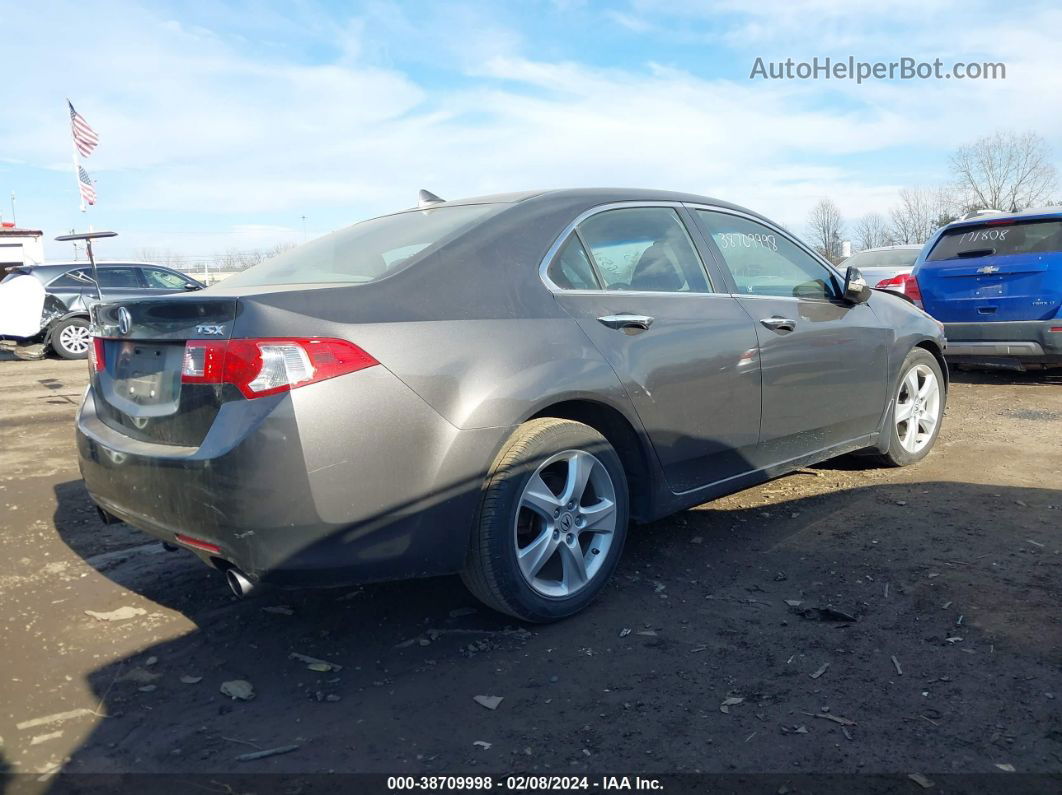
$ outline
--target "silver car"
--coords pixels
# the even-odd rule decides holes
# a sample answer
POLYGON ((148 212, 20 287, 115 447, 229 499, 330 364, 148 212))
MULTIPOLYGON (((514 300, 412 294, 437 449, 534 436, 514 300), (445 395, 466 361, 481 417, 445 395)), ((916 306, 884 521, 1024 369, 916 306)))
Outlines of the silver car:
POLYGON ((644 523, 843 453, 867 451, 891 465, 909 465, 927 456, 939 432, 948 385, 939 324, 901 298, 869 289, 854 269, 842 274, 781 228, 751 211, 703 196, 644 190, 583 189, 509 194, 444 202, 426 193, 419 207, 366 221, 299 247, 201 292, 95 306, 90 386, 76 422, 81 467, 88 490, 107 520, 117 518, 197 555, 222 572, 239 595, 261 582, 318 586, 455 573, 488 605, 528 621, 546 622, 574 614, 599 593, 616 567, 631 522, 644 523))
POLYGON ((840 264, 845 267, 857 267, 869 285, 881 289, 888 289, 904 295, 908 293, 908 278, 912 271, 916 260, 923 247, 923 244, 901 244, 865 249, 853 255, 840 264))

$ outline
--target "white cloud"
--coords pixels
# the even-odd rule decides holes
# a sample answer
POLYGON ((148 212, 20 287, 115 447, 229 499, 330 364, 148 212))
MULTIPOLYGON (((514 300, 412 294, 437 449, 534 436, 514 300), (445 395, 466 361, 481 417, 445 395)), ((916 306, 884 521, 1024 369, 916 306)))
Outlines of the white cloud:
MULTIPOLYGON (((609 69, 529 54, 538 44, 465 8, 454 9, 443 27, 426 30, 393 5, 372 5, 363 18, 320 20, 299 35, 325 37, 330 55, 312 63, 270 39, 292 21, 264 14, 246 37, 224 34, 125 3, 86 18, 78 4, 49 4, 50 19, 79 18, 79 25, 41 24, 40 10, 11 7, 0 17, 0 43, 10 63, 25 64, 24 78, 0 85, 2 107, 19 109, 0 116, 0 157, 40 168, 68 168, 69 141, 63 99, 67 92, 101 135, 101 146, 88 165, 100 181, 101 201, 116 220, 135 212, 138 226, 123 232, 123 245, 214 251, 302 237, 290 228, 231 229, 234 218, 310 214, 350 219, 411 204, 419 186, 449 197, 523 188, 586 185, 636 185, 694 191, 747 204, 799 230, 810 204, 828 193, 852 216, 886 209, 901 185, 940 180, 948 148, 1000 126, 1031 128, 1060 143, 1062 71, 1054 34, 1062 25, 1062 11, 1046 6, 993 23, 989 31, 974 25, 928 25, 922 3, 904 0, 910 35, 873 29, 890 4, 859 4, 860 26, 849 2, 815 0, 810 7, 772 0, 752 6, 729 1, 713 7, 730 13, 711 33, 739 48, 758 41, 780 47, 807 37, 809 7, 828 40, 917 49, 928 56, 977 53, 1008 61, 1008 80, 995 83, 920 82, 876 84, 718 80, 650 62, 609 69), (923 174, 903 166, 868 168, 907 151, 936 151, 940 168, 923 174), (390 64, 394 47, 421 54, 419 80, 390 64), (192 211, 220 219, 202 231, 160 222, 192 211)), ((647 37, 667 29, 667 12, 652 2, 609 14, 612 21, 647 37)), ((686 10, 685 30, 700 29, 686 10)), ((809 46, 826 46, 817 34, 809 46)))

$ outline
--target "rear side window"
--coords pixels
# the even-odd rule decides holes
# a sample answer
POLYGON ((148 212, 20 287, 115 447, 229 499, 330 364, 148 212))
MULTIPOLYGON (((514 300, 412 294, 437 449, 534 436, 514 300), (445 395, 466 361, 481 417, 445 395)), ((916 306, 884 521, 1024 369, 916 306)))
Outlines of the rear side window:
POLYGON ((254 286, 272 284, 316 283, 369 283, 390 274, 405 266, 409 261, 441 246, 478 222, 507 205, 482 204, 431 208, 400 213, 368 220, 297 247, 226 279, 226 286, 254 286))
POLYGON ((957 227, 945 231, 927 257, 927 261, 935 261, 960 258, 974 258, 993 255, 1008 255, 1055 252, 1062 251, 1062 220, 1053 219, 1012 223, 990 223, 982 225, 957 227))
POLYGON ((638 207, 605 211, 590 217, 579 226, 580 233, 589 248, 606 289, 661 292, 711 292, 705 270, 682 220, 674 209, 667 207, 638 207))
POLYGON ((566 289, 578 289, 597 290, 601 288, 589 259, 578 237, 573 233, 556 255, 547 272, 551 281, 559 287, 566 289))
POLYGON ((69 271, 51 282, 48 287, 65 287, 82 288, 88 286, 93 286, 93 282, 88 274, 87 268, 69 271))

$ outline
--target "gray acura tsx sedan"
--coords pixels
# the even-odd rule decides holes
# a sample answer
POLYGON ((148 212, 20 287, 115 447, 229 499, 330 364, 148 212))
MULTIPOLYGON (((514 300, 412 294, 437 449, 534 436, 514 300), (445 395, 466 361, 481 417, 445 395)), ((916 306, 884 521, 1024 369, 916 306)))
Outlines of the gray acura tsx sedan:
POLYGON ((861 450, 891 465, 910 465, 928 454, 939 432, 948 387, 941 326, 902 297, 869 289, 854 268, 843 275, 782 228, 756 213, 706 197, 650 190, 583 189, 505 194, 449 202, 423 191, 419 207, 362 222, 296 248, 198 293, 104 303, 94 307, 91 381, 76 422, 81 471, 104 520, 120 519, 175 546, 183 546, 223 573, 240 595, 258 584, 326 585, 458 573, 484 603, 525 620, 545 622, 574 614, 597 596, 615 570, 631 520, 641 524, 840 454, 861 450))

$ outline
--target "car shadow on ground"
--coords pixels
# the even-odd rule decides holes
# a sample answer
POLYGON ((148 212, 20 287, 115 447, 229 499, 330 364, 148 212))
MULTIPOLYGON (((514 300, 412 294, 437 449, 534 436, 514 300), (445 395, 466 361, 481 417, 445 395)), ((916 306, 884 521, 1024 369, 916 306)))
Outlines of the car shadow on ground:
MULTIPOLYGON (((84 672, 106 717, 70 759, 66 771, 307 773, 340 772, 736 772, 992 772, 1000 759, 1032 773, 1062 770, 1062 729, 1053 695, 1061 692, 1057 526, 1062 513, 1062 491, 943 482, 899 483, 785 497, 754 507, 731 507, 731 498, 633 529, 613 583, 586 612, 553 626, 530 626, 482 608, 454 577, 322 591, 268 591, 237 601, 219 575, 185 552, 169 553, 125 525, 104 526, 85 519, 92 504, 77 481, 58 485, 55 525, 64 542, 104 576, 130 592, 97 609, 143 606, 147 615, 97 629, 101 636, 144 637, 140 650, 84 672), (232 679, 252 683, 254 700, 234 701, 219 690, 232 679), (292 745, 298 750, 252 762, 233 762, 242 753, 292 745), (496 710, 477 704, 476 696, 503 696, 496 710)), ((804 473, 769 484, 783 489, 804 473)))
POLYGON ((1021 386, 1062 385, 1062 368, 1058 367, 1044 370, 1034 370, 1024 371, 1004 369, 987 369, 968 366, 957 366, 953 364, 949 368, 949 377, 952 382, 971 384, 1004 385, 1021 386))

